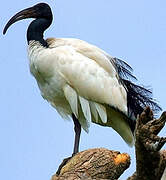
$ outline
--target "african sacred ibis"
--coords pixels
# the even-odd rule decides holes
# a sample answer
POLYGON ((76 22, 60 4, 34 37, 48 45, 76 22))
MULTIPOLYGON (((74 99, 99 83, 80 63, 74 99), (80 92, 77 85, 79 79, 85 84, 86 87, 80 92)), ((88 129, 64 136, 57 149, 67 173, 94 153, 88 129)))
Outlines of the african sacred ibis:
POLYGON ((154 110, 157 111, 161 108, 153 101, 151 91, 130 81, 132 79, 136 79, 132 72, 132 68, 125 62, 117 58, 111 56, 101 49, 84 41, 78 39, 64 38, 49 38, 45 40, 43 36, 44 31, 51 25, 53 17, 51 9, 47 3, 40 3, 29 8, 20 11, 9 20, 4 29, 3 34, 5 34, 10 25, 11 25, 17 21, 28 18, 35 18, 29 26, 27 31, 28 51, 30 70, 33 76, 35 77, 41 92, 42 97, 48 101, 58 112, 63 118, 72 118, 75 126, 75 141, 73 154, 78 153, 81 128, 83 128, 87 133, 91 122, 104 126, 112 127, 125 141, 128 145, 133 145, 134 141, 133 136, 135 125, 136 116, 141 113, 144 107, 148 105, 154 110))

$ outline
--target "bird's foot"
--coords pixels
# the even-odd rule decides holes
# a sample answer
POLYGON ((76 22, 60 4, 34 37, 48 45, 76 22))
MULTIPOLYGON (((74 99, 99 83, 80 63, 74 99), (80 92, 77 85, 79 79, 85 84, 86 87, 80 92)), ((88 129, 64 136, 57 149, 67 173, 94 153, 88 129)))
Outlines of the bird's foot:
POLYGON ((64 159, 63 160, 61 164, 60 164, 56 173, 58 175, 59 175, 61 170, 63 167, 64 166, 66 165, 68 161, 72 158, 72 156, 64 159))
POLYGON ((62 163, 60 164, 56 173, 58 175, 59 175, 61 170, 68 162, 72 157, 76 155, 73 153, 72 156, 67 158, 63 159, 62 163))

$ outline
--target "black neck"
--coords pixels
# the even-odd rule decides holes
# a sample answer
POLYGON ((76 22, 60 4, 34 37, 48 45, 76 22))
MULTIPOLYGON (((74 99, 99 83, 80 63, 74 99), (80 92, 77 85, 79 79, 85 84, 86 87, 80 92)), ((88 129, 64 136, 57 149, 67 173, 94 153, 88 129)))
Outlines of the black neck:
POLYGON ((52 19, 48 19, 40 18, 41 19, 37 19, 33 21, 32 21, 28 28, 27 33, 27 40, 29 45, 29 41, 34 40, 40 42, 44 47, 48 47, 48 46, 47 42, 43 39, 43 34, 46 29, 51 25, 52 21, 52 19))

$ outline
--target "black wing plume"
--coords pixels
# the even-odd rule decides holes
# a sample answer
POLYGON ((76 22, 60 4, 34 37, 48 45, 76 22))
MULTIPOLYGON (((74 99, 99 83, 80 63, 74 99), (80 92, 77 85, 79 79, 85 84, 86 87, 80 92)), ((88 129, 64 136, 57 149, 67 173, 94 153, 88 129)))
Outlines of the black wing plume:
POLYGON ((127 63, 122 60, 117 58, 113 58, 113 61, 115 65, 115 67, 119 75, 120 82, 126 87, 127 91, 127 98, 128 114, 132 119, 137 117, 138 114, 142 113, 142 112, 146 106, 149 106, 153 111, 155 113, 160 112, 158 111, 162 110, 161 108, 155 101, 152 97, 152 92, 150 89, 143 87, 145 86, 138 85, 130 81, 133 80, 137 80, 135 76, 132 74, 133 70, 127 63))

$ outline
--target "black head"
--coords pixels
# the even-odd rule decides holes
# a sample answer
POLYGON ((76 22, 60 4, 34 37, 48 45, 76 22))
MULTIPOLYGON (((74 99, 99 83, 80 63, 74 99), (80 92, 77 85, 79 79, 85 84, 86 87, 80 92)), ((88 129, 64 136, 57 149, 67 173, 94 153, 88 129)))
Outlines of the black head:
POLYGON ((41 3, 37 4, 31 8, 34 10, 36 16, 34 17, 37 18, 43 18, 48 19, 52 18, 52 13, 51 9, 49 5, 45 3, 41 3))
POLYGON ((52 22, 52 13, 51 9, 49 5, 45 3, 41 3, 34 5, 34 6, 23 10, 14 15, 8 22, 5 27, 3 31, 3 34, 5 34, 8 28, 14 23, 20 20, 28 18, 34 18, 38 19, 39 18, 43 18, 48 20, 52 22))

